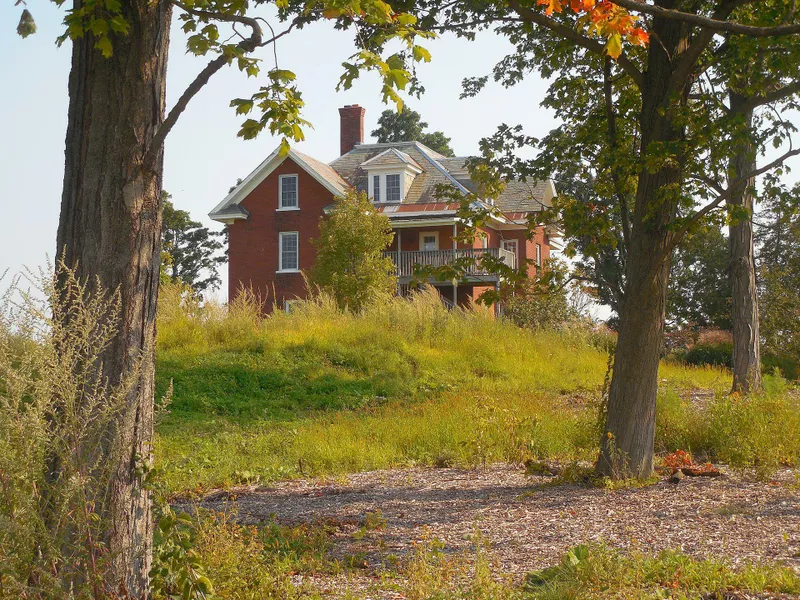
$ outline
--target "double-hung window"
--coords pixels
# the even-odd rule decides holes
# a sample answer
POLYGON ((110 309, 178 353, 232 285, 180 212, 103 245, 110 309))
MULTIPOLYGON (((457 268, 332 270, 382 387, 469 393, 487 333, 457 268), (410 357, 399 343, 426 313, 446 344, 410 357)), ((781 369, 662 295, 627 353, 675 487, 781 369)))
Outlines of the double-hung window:
POLYGON ((297 271, 299 268, 299 236, 298 232, 281 232, 279 235, 279 271, 297 271))
POLYGON ((381 202, 381 198, 380 175, 373 175, 373 198, 374 202, 381 202))
POLYGON ((535 262, 536 266, 541 266, 542 264, 542 250, 541 245, 537 243, 535 247, 535 262))
POLYGON ((299 208, 298 203, 298 175, 281 175, 279 178, 279 210, 295 210, 299 208))
POLYGON ((386 174, 386 202, 401 202, 401 187, 400 174, 386 174))

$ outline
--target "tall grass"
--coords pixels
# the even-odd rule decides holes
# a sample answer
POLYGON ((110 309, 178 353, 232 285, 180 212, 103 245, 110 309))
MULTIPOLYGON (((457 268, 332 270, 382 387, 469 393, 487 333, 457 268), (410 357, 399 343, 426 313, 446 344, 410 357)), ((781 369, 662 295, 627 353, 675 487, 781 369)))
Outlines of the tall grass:
MULTIPOLYGON (((599 404, 608 362, 608 353, 591 345, 591 333, 580 329, 556 332, 524 330, 477 310, 445 310, 433 289, 407 299, 399 297, 356 313, 343 312, 325 295, 294 305, 291 314, 280 312, 262 318, 255 298, 242 297, 227 311, 216 305, 202 307, 173 287, 161 296, 157 376, 161 392, 174 382, 173 413, 159 428, 156 452, 170 490, 189 490, 289 477, 324 475, 408 465, 478 465, 494 461, 516 461, 531 457, 564 460, 594 460, 599 436, 599 404)), ((796 398, 779 388, 762 397, 739 400, 726 397, 731 375, 725 369, 666 363, 661 365, 657 446, 663 453, 681 448, 712 458, 746 466, 775 465, 800 459, 800 426, 796 398), (705 409, 688 399, 688 391, 698 388, 712 391, 715 399, 705 409)))
POLYGON ((30 281, 40 288, 32 295, 14 285, 0 304, 0 598, 110 598, 104 580, 112 555, 105 543, 111 524, 104 516, 111 501, 109 485, 118 444, 107 434, 136 378, 133 371, 117 386, 109 386, 97 366, 102 352, 116 333, 119 314, 119 297, 99 289, 92 292, 62 265, 56 275, 61 281, 57 292, 53 276, 42 275, 30 281))

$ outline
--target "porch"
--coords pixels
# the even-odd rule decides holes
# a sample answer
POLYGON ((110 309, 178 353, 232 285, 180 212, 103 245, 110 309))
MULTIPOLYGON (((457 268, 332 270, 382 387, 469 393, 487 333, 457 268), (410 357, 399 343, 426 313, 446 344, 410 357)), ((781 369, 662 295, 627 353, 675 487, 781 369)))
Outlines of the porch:
POLYGON ((428 250, 416 251, 384 251, 384 256, 391 258, 396 266, 398 279, 400 284, 406 284, 413 280, 416 265, 431 267, 439 267, 452 264, 457 261, 468 263, 464 271, 466 281, 473 283, 486 283, 490 284, 499 282, 499 274, 490 272, 483 264, 484 257, 489 257, 493 260, 499 260, 511 268, 516 268, 516 256, 513 252, 500 248, 471 248, 463 249, 428 250))

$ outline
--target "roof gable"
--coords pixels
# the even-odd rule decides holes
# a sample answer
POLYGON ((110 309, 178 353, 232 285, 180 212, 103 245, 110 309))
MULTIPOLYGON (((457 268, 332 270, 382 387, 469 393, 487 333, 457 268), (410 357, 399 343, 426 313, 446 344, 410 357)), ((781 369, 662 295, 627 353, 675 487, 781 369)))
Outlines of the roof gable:
POLYGON ((247 196, 288 158, 292 159, 297 165, 321 184, 335 196, 343 196, 350 187, 344 179, 331 167, 291 148, 286 155, 281 155, 279 147, 274 151, 252 172, 225 197, 209 214, 210 219, 226 222, 247 217, 247 213, 238 206, 247 196))
POLYGON ((393 148, 390 148, 361 163, 360 167, 366 169, 381 167, 388 167, 401 165, 404 166, 410 166, 422 172, 422 167, 410 156, 406 153, 393 148))

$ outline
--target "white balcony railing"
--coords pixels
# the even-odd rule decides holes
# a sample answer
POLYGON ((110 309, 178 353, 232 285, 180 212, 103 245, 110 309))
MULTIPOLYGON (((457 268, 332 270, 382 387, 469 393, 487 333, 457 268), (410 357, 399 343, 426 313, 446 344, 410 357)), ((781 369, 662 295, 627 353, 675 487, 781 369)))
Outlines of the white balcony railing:
POLYGON ((512 252, 499 248, 482 248, 480 249, 458 249, 427 251, 386 251, 384 255, 391 258, 397 268, 397 275, 400 279, 413 277, 415 272, 415 265, 421 265, 431 267, 439 267, 448 265, 460 259, 466 259, 467 265, 463 274, 468 277, 485 278, 497 277, 496 273, 490 272, 482 263, 483 256, 490 256, 501 261, 512 268, 516 268, 516 255, 512 252))

